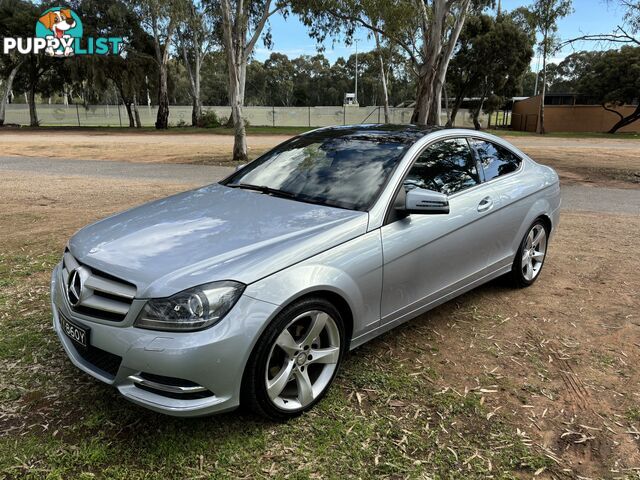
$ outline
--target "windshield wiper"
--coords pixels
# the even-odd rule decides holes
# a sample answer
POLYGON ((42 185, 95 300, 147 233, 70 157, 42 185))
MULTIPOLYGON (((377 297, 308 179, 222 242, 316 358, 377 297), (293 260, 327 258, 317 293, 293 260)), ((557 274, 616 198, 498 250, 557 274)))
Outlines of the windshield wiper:
POLYGON ((238 188, 257 191, 262 193, 285 198, 296 198, 296 196, 292 193, 280 190, 265 186, 256 185, 241 183, 237 184, 227 184, 226 186, 233 188, 238 188))

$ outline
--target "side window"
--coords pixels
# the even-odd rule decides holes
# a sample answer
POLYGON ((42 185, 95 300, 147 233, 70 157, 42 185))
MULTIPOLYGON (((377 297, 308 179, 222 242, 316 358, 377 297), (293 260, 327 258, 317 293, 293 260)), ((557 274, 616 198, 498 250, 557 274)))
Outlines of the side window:
POLYGON ((486 141, 474 140, 472 142, 479 156, 483 168, 486 182, 500 176, 516 171, 519 167, 522 160, 512 152, 498 145, 486 141))
POLYGON ((472 155, 469 145, 465 139, 452 139, 441 141, 429 146, 417 159, 404 182, 405 188, 409 189, 418 187, 440 192, 449 195, 476 185, 480 183, 475 161, 472 155))

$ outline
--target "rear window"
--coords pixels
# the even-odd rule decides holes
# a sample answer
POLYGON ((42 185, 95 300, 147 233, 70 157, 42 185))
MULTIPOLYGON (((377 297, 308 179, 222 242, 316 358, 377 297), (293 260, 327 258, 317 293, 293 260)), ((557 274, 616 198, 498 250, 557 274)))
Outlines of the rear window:
POLYGON ((487 141, 477 140, 472 140, 472 143, 480 159, 484 173, 486 181, 511 173, 517 170, 520 166, 522 159, 510 151, 503 147, 487 141))

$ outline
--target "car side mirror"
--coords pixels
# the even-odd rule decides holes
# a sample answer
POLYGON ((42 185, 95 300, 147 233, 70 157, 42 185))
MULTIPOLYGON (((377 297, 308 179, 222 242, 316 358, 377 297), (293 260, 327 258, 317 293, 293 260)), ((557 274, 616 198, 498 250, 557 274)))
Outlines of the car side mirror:
POLYGON ((450 211, 448 199, 447 195, 442 193, 420 188, 414 188, 406 192, 405 201, 405 206, 404 211, 408 214, 449 214, 450 211))

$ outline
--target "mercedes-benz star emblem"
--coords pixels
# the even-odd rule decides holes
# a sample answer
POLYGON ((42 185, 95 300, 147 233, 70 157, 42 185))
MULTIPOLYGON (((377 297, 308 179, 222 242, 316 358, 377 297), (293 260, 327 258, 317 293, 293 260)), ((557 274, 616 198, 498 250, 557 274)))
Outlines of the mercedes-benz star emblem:
POLYGON ((81 274, 80 269, 74 269, 70 274, 68 279, 67 288, 67 297, 70 304, 75 307, 80 303, 82 297, 82 293, 84 285, 84 282, 81 274))

